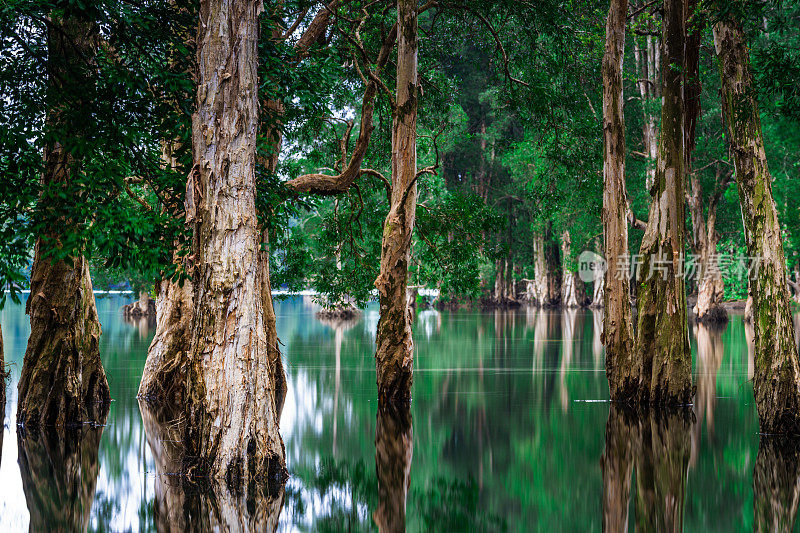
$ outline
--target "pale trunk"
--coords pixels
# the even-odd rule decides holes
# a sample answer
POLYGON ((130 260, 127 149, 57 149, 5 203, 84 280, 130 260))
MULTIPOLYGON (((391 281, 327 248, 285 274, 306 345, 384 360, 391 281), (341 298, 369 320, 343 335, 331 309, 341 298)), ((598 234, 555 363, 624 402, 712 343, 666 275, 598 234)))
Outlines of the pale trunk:
POLYGON ((722 361, 724 350, 722 338, 722 330, 716 327, 702 324, 696 324, 694 329, 697 342, 697 390, 694 403, 697 420, 696 432, 699 432, 701 424, 705 420, 708 434, 713 438, 714 414, 717 396, 717 377, 722 361))
POLYGON ((641 364, 635 357, 628 271, 620 272, 618 267, 625 262, 628 252, 627 196, 625 182, 625 139, 623 105, 622 64, 625 39, 625 30, 627 11, 627 0, 612 0, 607 18, 605 51, 602 65, 603 88, 604 183, 602 216, 606 262, 607 266, 603 283, 604 288, 603 301, 604 313, 603 336, 606 352, 606 371, 612 400, 630 403, 635 401, 641 364))
POLYGON ((753 319, 755 335, 755 367, 754 390, 762 433, 800 433, 800 368, 787 286, 787 277, 781 232, 771 188, 772 179, 768 169, 753 81, 743 32, 738 22, 724 20, 714 24, 714 38, 722 82, 721 99, 727 139, 733 155, 748 254, 759 261, 757 272, 750 276, 750 293, 753 299, 753 319))
POLYGON ((387 403, 410 401, 410 389, 412 381, 413 347, 410 310, 407 299, 407 283, 411 241, 415 218, 416 196, 416 133, 418 84, 417 79, 417 3, 410 0, 399 0, 397 5, 398 13, 398 46, 396 98, 392 130, 392 180, 390 209, 384 223, 379 276, 375 282, 379 297, 380 313, 377 331, 376 367, 379 399, 387 403))
POLYGON ((235 490, 245 481, 277 481, 285 475, 285 455, 274 400, 275 382, 270 362, 269 335, 263 297, 264 274, 258 262, 262 244, 256 214, 255 152, 258 120, 257 40, 262 3, 257 0, 229 3, 218 0, 202 0, 198 33, 198 79, 197 110, 193 118, 194 187, 199 199, 195 224, 195 296, 187 390, 187 452, 195 461, 190 474, 224 480, 235 490))
POLYGON ((571 240, 569 231, 564 231, 562 235, 562 270, 563 274, 562 287, 562 306, 565 308, 574 308, 579 307, 576 288, 575 273, 569 269, 567 262, 570 257, 571 240))
POLYGON ((546 296, 547 294, 547 284, 546 263, 544 245, 544 236, 540 233, 535 233, 533 242, 534 262, 534 296, 535 304, 540 307, 544 307, 547 302, 546 296))
MULTIPOLYGON (((647 165, 646 174, 646 190, 650 191, 655 181, 657 154, 658 156, 658 140, 657 109, 660 98, 660 49, 658 40, 649 35, 645 39, 645 46, 641 47, 639 36, 634 36, 634 58, 638 77, 637 84, 640 96, 643 113, 643 147, 647 165)), ((652 29, 652 24, 647 23, 647 29, 652 29)))
POLYGON ((642 363, 642 372, 640 382, 640 402, 656 405, 684 405, 690 403, 692 390, 691 371, 691 354, 689 345, 683 272, 684 230, 684 141, 682 75, 684 60, 685 23, 682 0, 665 0, 663 26, 663 57, 668 66, 664 69, 662 89, 663 100, 660 143, 653 194, 648 221, 640 251, 642 262, 639 274, 637 297, 638 318, 637 337, 637 356, 642 363))

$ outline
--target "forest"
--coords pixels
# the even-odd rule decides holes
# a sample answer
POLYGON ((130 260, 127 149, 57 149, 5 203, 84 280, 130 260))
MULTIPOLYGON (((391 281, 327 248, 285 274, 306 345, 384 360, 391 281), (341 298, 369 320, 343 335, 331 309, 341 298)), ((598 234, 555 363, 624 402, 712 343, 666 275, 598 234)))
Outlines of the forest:
MULTIPOLYGON (((554 522, 556 529, 683 530, 688 473, 708 451, 699 445, 701 423, 711 424, 708 402, 737 397, 736 420, 758 437, 735 468, 753 475, 747 523, 757 530, 791 531, 800 495, 800 365, 798 350, 800 291, 800 4, 791 0, 326 0, 4 0, 0 12, 0 328, 13 329, 0 349, 5 447, 14 446, 32 531, 47 530, 57 519, 61 530, 102 530, 108 517, 98 510, 98 451, 131 405, 157 476, 146 515, 157 530, 290 530, 311 510, 300 502, 322 479, 367 502, 299 527, 305 530, 452 530, 470 523, 482 530, 525 529, 526 490, 548 469, 514 476, 518 500, 483 478, 495 476, 492 444, 506 438, 546 459, 537 444, 495 420, 533 409, 538 414, 521 425, 546 441, 548 423, 558 437, 589 434, 566 415, 586 402, 602 402, 597 456, 580 464, 599 489, 597 522, 554 522), (339 465, 337 442, 363 456, 355 424, 338 422, 340 392, 373 441, 374 468, 339 465), (298 449, 296 416, 316 408, 334 453, 316 451, 316 467, 298 449), (458 436, 478 448, 475 465, 464 459, 450 485, 426 449, 443 440, 443 455, 456 454, 458 436), (118 376, 116 322, 142 325, 143 344, 118 376), (476 422, 443 435, 417 421, 440 415, 449 424, 474 415, 476 422), (411 490, 417 456, 438 475, 411 490), (556 395, 562 418, 539 417, 539 409, 556 395), (484 402, 458 399, 458 386, 488 395, 484 402), (459 344, 431 343, 431 332, 447 331, 459 344), (335 406, 332 418, 321 408, 323 389, 335 406), (730 377, 717 373, 730 360, 730 377)), ((731 474, 705 465, 703 481, 731 474)), ((0 485, 9 477, 9 459, 1 457, 0 485)), ((686 523, 697 527, 692 503, 686 503, 686 523)))

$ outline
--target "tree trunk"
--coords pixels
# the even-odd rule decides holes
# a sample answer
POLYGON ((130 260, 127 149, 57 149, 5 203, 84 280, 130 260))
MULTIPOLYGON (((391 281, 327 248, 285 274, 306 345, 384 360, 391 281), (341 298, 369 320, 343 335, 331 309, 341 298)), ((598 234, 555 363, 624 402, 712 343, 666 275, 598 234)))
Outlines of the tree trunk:
POLYGON ((378 323, 376 361, 379 400, 389 403, 410 401, 410 389, 412 381, 413 347, 410 312, 407 300, 407 283, 411 240, 415 218, 416 196, 416 132, 418 83, 417 78, 417 17, 416 2, 409 0, 398 0, 398 35, 397 90, 392 131, 392 184, 390 209, 384 223, 379 277, 374 281, 379 294, 380 316, 378 323))
POLYGON ((194 292, 192 283, 189 279, 183 281, 183 286, 177 281, 163 280, 157 284, 156 317, 156 331, 149 348, 137 396, 155 405, 160 404, 171 406, 184 406, 184 396, 191 339, 191 328, 194 309, 194 292))
MULTIPOLYGON (((52 428, 31 431, 21 428, 17 434, 18 459, 23 489, 30 517, 29 531, 86 531, 89 524, 99 468, 98 453, 103 427, 83 427, 77 430, 55 432, 52 428)), ((106 420, 102 418, 96 422, 102 425, 106 420)))
POLYGON ((412 418, 407 406, 379 405, 377 420, 375 443, 376 449, 375 458, 378 483, 379 504, 373 518, 380 532, 406 532, 406 501, 410 480, 410 470, 413 452, 413 439, 412 418))
POLYGON ((544 244, 545 262, 546 284, 545 307, 557 307, 561 302, 561 295, 562 277, 561 262, 558 245, 553 236, 552 225, 549 221, 545 231, 544 244))
POLYGON ((753 474, 754 494, 754 530, 758 532, 786 532, 793 531, 800 493, 800 450, 796 443, 780 437, 762 435, 753 474))
MULTIPOLYGON (((57 220, 48 223, 52 231, 38 237, 31 275, 31 293, 25 308, 31 319, 31 329, 19 384, 18 424, 33 426, 63 426, 95 422, 105 416, 110 400, 109 388, 99 355, 100 325, 97 314, 87 260, 81 256, 82 250, 75 251, 68 260, 51 261, 51 255, 59 252, 63 242, 73 238, 68 234, 79 221, 58 214, 57 220)), ((79 137, 85 133, 73 123, 77 96, 91 74, 91 63, 95 54, 97 29, 93 23, 70 16, 60 18, 53 16, 48 29, 48 107, 47 123, 56 130, 56 136, 71 135, 79 137)), ((78 172, 79 162, 60 142, 51 140, 44 149, 43 189, 39 207, 45 212, 58 211, 59 192, 68 190, 74 174, 78 172)))
MULTIPOLYGON (((660 56, 661 52, 658 39, 650 34, 645 37, 645 46, 641 46, 640 36, 634 35, 634 58, 636 67, 637 85, 640 94, 643 117, 643 147, 647 165, 646 176, 646 190, 651 191, 655 181, 658 150, 658 127, 657 114, 661 96, 660 75, 660 56)), ((648 31, 654 31, 654 25, 648 20, 644 29, 648 31)), ((623 28, 623 41, 624 45, 624 25, 623 28)))
MULTIPOLYGON (((602 211, 605 255, 607 268, 602 283, 604 287, 603 301, 604 313, 603 338, 606 351, 606 371, 612 400, 629 403, 635 401, 640 371, 640 361, 635 357, 630 297, 630 283, 627 269, 621 273, 619 267, 628 256, 627 195, 625 181, 625 135, 624 124, 622 72, 628 0, 612 0, 607 18, 605 51, 602 65, 603 87, 604 186, 602 211)), ((598 295, 596 290, 595 303, 598 295)))
POLYGON ((800 433, 800 368, 787 287, 787 276, 780 227, 771 189, 772 179, 768 169, 748 54, 741 25, 730 19, 724 19, 714 25, 714 38, 722 82, 721 99, 727 139, 733 154, 748 253, 750 257, 760 260, 756 274, 750 277, 750 293, 753 299, 753 320, 755 332, 755 367, 754 390, 762 433, 800 433))
POLYGON ((644 404, 663 405, 689 404, 692 395, 691 366, 683 273, 684 227, 684 143, 682 75, 684 63, 685 22, 683 1, 679 0, 665 0, 663 21, 662 56, 667 65, 663 73, 661 135, 653 194, 648 221, 641 247, 642 264, 639 273, 637 296, 638 319, 637 336, 637 356, 642 363, 642 372, 640 382, 640 399, 644 404))
POLYGON ((534 234, 533 246, 534 260, 534 291, 535 306, 543 307, 547 304, 547 269, 545 255, 544 237, 542 233, 538 232, 534 234))
POLYGON ((635 415, 612 403, 610 408, 605 435, 605 447, 601 460, 601 464, 603 479, 603 531, 612 532, 626 532, 628 528, 628 514, 631 484, 634 462, 633 454, 638 435, 637 428, 632 420, 635 415))
POLYGON ((562 307, 567 308, 574 308, 579 307, 576 291, 575 274, 566 264, 570 257, 571 241, 569 231, 562 232, 562 263, 563 281, 561 293, 562 293, 562 307))
POLYGON ((274 400, 275 382, 269 358, 268 323, 263 300, 264 277, 259 262, 261 239, 256 214, 255 152, 258 123, 257 45, 259 26, 258 17, 264 8, 260 0, 229 3, 218 0, 202 0, 198 33, 198 79, 197 110, 193 118, 193 149, 195 164, 190 185, 199 193, 195 225, 194 317, 192 323, 187 391, 187 453, 196 460, 190 474, 224 480, 236 491, 243 481, 274 481, 285 476, 285 455, 274 400))

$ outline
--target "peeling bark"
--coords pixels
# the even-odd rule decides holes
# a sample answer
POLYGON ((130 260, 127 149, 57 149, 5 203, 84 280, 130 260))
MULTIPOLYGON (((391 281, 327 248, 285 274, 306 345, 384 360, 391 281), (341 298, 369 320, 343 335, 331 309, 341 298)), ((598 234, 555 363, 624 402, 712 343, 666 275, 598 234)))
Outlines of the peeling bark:
POLYGON ((259 263, 261 240, 256 214, 255 152, 258 123, 258 92, 257 63, 258 17, 264 8, 261 1, 202 0, 198 33, 198 74, 197 110, 193 118, 193 148, 199 201, 195 223, 194 315, 192 324, 187 389, 187 414, 186 445, 189 456, 195 459, 189 475, 226 481, 230 489, 237 492, 244 482, 275 482, 285 477, 285 452, 278 428, 278 418, 274 401, 275 381, 269 356, 267 321, 263 298, 264 278, 259 263))
POLYGON ((757 273, 750 278, 749 290, 753 300, 753 319, 755 334, 755 366, 754 391, 762 432, 800 434, 800 367, 787 286, 787 274, 780 227, 771 188, 772 177, 769 173, 748 54, 741 25, 732 19, 723 19, 714 25, 714 39, 722 83, 721 100, 728 144, 733 155, 748 254, 760 260, 757 273))
POLYGON ((534 274, 533 291, 535 304, 540 307, 547 305, 547 281, 544 237, 542 233, 538 232, 534 234, 533 244, 534 262, 534 274))
POLYGON ((409 0, 398 0, 398 29, 397 90, 392 132, 392 181, 390 210, 384 222, 379 275, 375 282, 379 297, 380 315, 377 331, 376 365, 379 400, 386 403, 410 401, 413 360, 412 318, 407 299, 407 283, 411 241, 415 218, 416 198, 416 129, 418 98, 417 57, 418 51, 416 2, 409 0))
POLYGON ((375 440, 376 452, 375 456, 378 485, 379 502, 373 518, 380 532, 406 532, 406 502, 410 479, 410 470, 413 452, 413 434, 411 413, 406 406, 379 405, 375 440))
POLYGON ((625 181, 625 142, 622 73, 628 0, 612 0, 607 18, 605 51, 602 65, 603 83, 604 190, 602 211, 604 243, 607 265, 603 283, 605 289, 603 302, 604 312, 603 336, 606 352, 606 371, 612 401, 635 403, 641 362, 635 357, 629 278, 626 272, 618 276, 618 267, 628 255, 627 196, 625 181))
POLYGON ((662 116, 658 158, 648 221, 640 251, 642 262, 639 272, 637 292, 637 357, 643 365, 639 383, 639 395, 641 403, 657 405, 680 405, 690 403, 692 394, 691 367, 683 273, 684 229, 684 140, 682 75, 684 63, 685 20, 682 0, 665 0, 663 21, 662 56, 667 65, 662 75, 662 116))
MULTIPOLYGON (((84 427, 64 432, 49 428, 38 431, 19 430, 17 434, 18 459, 23 488, 30 518, 30 531, 86 531, 89 524, 97 477, 99 470, 98 451, 103 427, 84 427)), ((96 422, 102 425, 106 420, 102 418, 96 422)))

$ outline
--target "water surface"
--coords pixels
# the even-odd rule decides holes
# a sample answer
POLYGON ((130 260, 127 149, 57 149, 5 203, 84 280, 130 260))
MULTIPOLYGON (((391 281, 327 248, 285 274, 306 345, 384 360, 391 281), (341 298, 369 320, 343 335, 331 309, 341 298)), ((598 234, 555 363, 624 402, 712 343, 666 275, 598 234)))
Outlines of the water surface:
MULTIPOLYGON (((722 330, 690 327, 697 395, 691 420, 631 420, 618 415, 609 422, 608 392, 600 334, 601 312, 586 311, 557 312, 524 310, 487 312, 418 312, 414 323, 415 369, 410 428, 383 424, 380 443, 410 455, 409 485, 406 496, 406 523, 409 531, 504 530, 601 531, 604 517, 603 461, 606 465, 606 486, 622 481, 603 449, 631 442, 630 458, 616 464, 623 474, 637 466, 629 497, 614 511, 631 526, 681 517, 686 531, 734 531, 754 529, 754 469, 759 449, 758 422, 753 403, 746 329, 739 315, 722 330)), ((0 314, 10 372, 0 467, 0 531, 24 531, 55 520, 94 531, 147 531, 185 526, 159 487, 156 463, 135 396, 153 329, 147 323, 125 324, 118 309, 128 300, 112 297, 97 299, 103 330, 101 352, 113 398, 107 426, 80 445, 79 462, 64 470, 52 465, 75 451, 44 443, 17 450, 16 389, 30 326, 23 306, 8 304, 0 314)), ((374 516, 381 505, 376 462, 377 395, 373 353, 378 310, 370 307, 359 320, 339 323, 317 321, 312 303, 299 296, 275 304, 289 389, 280 422, 290 475, 281 504, 269 509, 280 531, 374 531, 374 516)), ((606 503, 606 520, 615 509, 606 503)))

